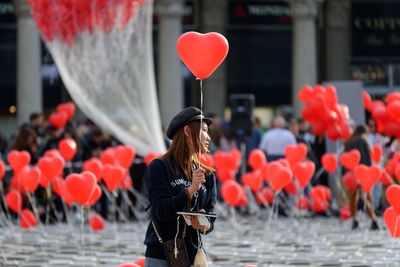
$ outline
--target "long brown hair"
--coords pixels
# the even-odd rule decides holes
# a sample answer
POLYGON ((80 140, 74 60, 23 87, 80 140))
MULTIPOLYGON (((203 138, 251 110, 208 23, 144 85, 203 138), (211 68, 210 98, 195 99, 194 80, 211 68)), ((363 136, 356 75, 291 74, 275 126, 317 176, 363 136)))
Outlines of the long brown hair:
POLYGON ((355 129, 352 135, 344 142, 344 146, 347 147, 351 145, 353 143, 359 138, 362 138, 362 135, 366 133, 367 133, 367 128, 363 125, 358 125, 355 129))
MULTIPOLYGON (((191 154, 193 150, 198 152, 201 145, 202 151, 208 152, 207 148, 199 141, 200 121, 193 121, 187 125, 190 129, 193 148, 191 149, 186 141, 186 139, 183 126, 174 135, 172 143, 169 149, 163 156, 168 162, 171 168, 178 175, 178 166, 181 168, 187 178, 191 181, 192 174, 195 168, 192 163, 192 159, 198 167, 199 161, 197 154, 193 155, 191 154), (172 159, 175 163, 175 169, 173 169, 171 163, 172 159)), ((201 167, 206 170, 206 175, 214 171, 214 169, 201 164, 201 167)))

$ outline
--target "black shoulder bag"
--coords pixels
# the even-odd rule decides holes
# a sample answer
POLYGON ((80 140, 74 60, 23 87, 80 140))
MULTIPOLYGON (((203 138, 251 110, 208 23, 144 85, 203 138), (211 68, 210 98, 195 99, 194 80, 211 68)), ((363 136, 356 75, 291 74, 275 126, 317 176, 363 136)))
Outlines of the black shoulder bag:
MULTIPOLYGON (((185 243, 184 238, 186 234, 186 229, 187 225, 185 224, 183 233, 181 238, 176 238, 172 240, 163 241, 163 240, 157 230, 154 222, 152 219, 152 224, 159 241, 163 246, 166 259, 169 267, 190 267, 190 264, 187 252, 185 243)), ((186 193, 188 197, 188 207, 190 210, 190 196, 187 189, 185 188, 186 193)), ((177 223, 179 226, 179 216, 177 223)), ((178 230, 177 235, 180 234, 178 230)))

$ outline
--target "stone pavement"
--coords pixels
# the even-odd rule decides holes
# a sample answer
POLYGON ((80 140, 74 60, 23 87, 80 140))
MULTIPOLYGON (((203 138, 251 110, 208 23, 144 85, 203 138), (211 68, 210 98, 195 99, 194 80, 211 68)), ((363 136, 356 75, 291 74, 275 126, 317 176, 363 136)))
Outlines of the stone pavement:
MULTIPOLYGON (((243 266, 247 265, 270 266, 400 266, 400 245, 399 240, 392 239, 387 230, 373 231, 368 230, 370 222, 365 216, 361 216, 360 230, 350 231, 351 221, 342 221, 337 218, 280 218, 267 222, 255 217, 243 217, 237 216, 234 224, 229 221, 220 219, 216 223, 214 232, 205 237, 205 247, 208 253, 209 266, 243 266)), ((58 267, 65 266, 99 266, 116 267, 124 263, 131 263, 144 255, 145 247, 143 243, 147 222, 134 222, 121 224, 108 223, 105 229, 100 232, 93 232, 85 225, 85 233, 82 237, 82 225, 76 225, 72 227, 66 224, 60 224, 41 227, 25 230, 15 227, 13 231, 9 228, 0 228, 0 266, 43 267, 53 266, 58 267)), ((384 222, 380 220, 379 225, 384 229, 384 222)))

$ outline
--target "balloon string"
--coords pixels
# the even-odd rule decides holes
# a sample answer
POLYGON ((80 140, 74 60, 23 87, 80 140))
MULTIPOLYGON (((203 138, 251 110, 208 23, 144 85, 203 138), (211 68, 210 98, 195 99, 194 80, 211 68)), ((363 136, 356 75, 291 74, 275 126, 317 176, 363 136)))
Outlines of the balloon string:
POLYGON ((201 165, 200 165, 202 154, 201 150, 202 148, 202 142, 201 138, 202 134, 202 126, 203 110, 202 112, 203 106, 203 94, 202 85, 202 81, 200 78, 200 112, 201 110, 200 123, 199 140, 200 141, 199 146, 199 169, 201 165))

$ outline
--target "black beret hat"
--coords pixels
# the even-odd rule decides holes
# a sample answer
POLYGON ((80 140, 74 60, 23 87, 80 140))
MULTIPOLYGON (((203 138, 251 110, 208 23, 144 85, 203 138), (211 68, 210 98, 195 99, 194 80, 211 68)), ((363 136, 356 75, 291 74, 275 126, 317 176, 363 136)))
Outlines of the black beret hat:
POLYGON ((186 125, 193 121, 200 121, 201 119, 209 125, 211 125, 213 121, 211 118, 204 117, 204 116, 201 111, 201 110, 195 107, 191 106, 186 108, 177 114, 171 121, 166 132, 166 134, 169 139, 173 139, 173 137, 178 130, 185 125, 186 125))

